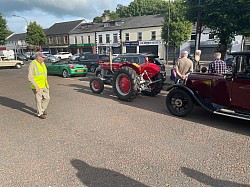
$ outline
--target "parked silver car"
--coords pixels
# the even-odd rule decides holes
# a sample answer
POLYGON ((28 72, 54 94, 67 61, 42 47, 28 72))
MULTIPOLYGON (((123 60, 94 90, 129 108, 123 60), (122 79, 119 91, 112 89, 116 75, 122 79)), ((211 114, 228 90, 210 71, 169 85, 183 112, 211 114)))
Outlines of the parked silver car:
POLYGON ((47 55, 45 56, 47 56, 44 60, 44 62, 49 62, 53 63, 59 61, 60 59, 53 55, 49 54, 47 55))

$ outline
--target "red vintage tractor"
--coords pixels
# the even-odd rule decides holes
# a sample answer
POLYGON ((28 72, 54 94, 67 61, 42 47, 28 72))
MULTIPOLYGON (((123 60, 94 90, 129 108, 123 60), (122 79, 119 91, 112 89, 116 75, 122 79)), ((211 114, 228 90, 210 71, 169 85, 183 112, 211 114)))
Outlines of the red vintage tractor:
POLYGON ((115 95, 121 100, 125 101, 129 101, 136 97, 139 92, 143 93, 144 95, 153 96, 159 94, 163 86, 163 82, 166 77, 163 77, 164 73, 161 72, 161 68, 157 65, 148 61, 148 57, 144 55, 140 54, 123 54, 115 58, 112 63, 108 62, 101 63, 99 68, 96 71, 96 76, 90 80, 90 87, 93 93, 99 94, 103 91, 104 87, 104 83, 111 84, 113 88, 115 95))

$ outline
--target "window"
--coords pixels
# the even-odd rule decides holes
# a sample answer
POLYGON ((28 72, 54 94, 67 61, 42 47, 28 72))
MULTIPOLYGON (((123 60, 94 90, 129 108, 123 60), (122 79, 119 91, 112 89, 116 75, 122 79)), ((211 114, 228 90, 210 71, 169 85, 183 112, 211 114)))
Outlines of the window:
POLYGON ((196 35, 197 34, 193 33, 191 35, 191 40, 195 40, 196 39, 196 35))
POLYGON ((110 34, 106 34, 106 43, 110 43, 110 34))
POLYGON ((209 39, 214 39, 214 34, 209 33, 211 34, 209 34, 209 39))
POLYGON ((152 31, 151 34, 151 40, 156 40, 156 31, 152 31))
POLYGON ((99 35, 99 43, 103 43, 102 39, 102 35, 99 35))
POLYGON ((51 37, 49 37, 49 44, 52 44, 53 42, 53 38, 51 37))
POLYGON ((129 41, 129 33, 125 33, 125 41, 129 41))
POLYGON ((113 43, 118 43, 118 36, 119 35, 115 34, 113 36, 113 43))
POLYGON ((68 36, 64 36, 64 43, 67 44, 68 42, 68 36))
POLYGON ((89 35, 88 37, 88 42, 90 45, 90 39, 91 39, 89 35))
POLYGON ((75 36, 75 44, 77 44, 77 36, 75 36))
POLYGON ((104 23, 104 27, 109 27, 110 25, 110 23, 104 23))
POLYGON ((56 43, 59 44, 60 44, 60 36, 56 36, 56 43))
POLYGON ((138 40, 141 41, 142 39, 142 32, 138 32, 138 40))
POLYGON ((84 44, 84 38, 85 37, 81 36, 81 43, 84 44))

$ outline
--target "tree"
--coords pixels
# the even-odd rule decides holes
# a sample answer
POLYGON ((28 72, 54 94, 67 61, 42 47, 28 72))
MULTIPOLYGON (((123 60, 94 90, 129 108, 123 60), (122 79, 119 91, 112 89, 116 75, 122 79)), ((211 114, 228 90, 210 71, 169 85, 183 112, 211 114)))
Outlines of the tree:
POLYGON ((102 21, 102 17, 100 16, 96 16, 95 18, 94 16, 93 22, 96 23, 101 23, 102 21))
POLYGON ((7 22, 3 17, 1 12, 0 15, 0 45, 2 45, 6 44, 6 40, 9 35, 10 32, 7 28, 7 22))
POLYGON ((139 16, 148 15, 161 14, 165 13, 168 7, 168 2, 164 0, 134 0, 134 1, 130 3, 127 7, 118 4, 117 8, 116 9, 117 14, 122 18, 127 17, 139 16))
MULTIPOLYGON (((133 0, 128 6, 124 6, 120 4, 117 5, 116 11, 104 10, 102 16, 106 15, 110 17, 110 20, 114 20, 120 18, 132 17, 137 16, 151 15, 158 14, 164 14, 167 10, 168 6, 168 2, 164 0, 133 0)), ((102 18, 97 16, 93 20, 93 22, 102 22, 102 18)))
POLYGON ((181 0, 177 0, 173 2, 172 1, 170 8, 171 9, 170 16, 170 21, 169 19, 169 15, 168 11, 165 15, 164 20, 164 24, 162 28, 162 37, 168 44, 173 46, 174 51, 173 49, 174 63, 175 61, 176 53, 177 49, 181 46, 183 41, 189 40, 192 29, 192 23, 186 19, 185 14, 186 9, 181 0))
POLYGON ((220 41, 219 42, 218 51, 222 52, 222 59, 226 52, 230 47, 232 42, 237 34, 241 35, 246 36, 250 34, 249 21, 250 21, 249 10, 250 7, 249 0, 226 0, 228 1, 222 0, 184 0, 185 4, 187 8, 186 16, 191 22, 196 22, 197 18, 197 12, 200 11, 201 13, 201 19, 202 25, 207 27, 211 29, 211 33, 218 37, 220 41), (198 2, 198 1, 200 1, 200 7, 198 2))
POLYGON ((36 50, 42 45, 46 44, 46 36, 44 32, 42 27, 35 22, 31 22, 28 27, 27 29, 26 38, 27 43, 34 46, 35 51, 36 50))

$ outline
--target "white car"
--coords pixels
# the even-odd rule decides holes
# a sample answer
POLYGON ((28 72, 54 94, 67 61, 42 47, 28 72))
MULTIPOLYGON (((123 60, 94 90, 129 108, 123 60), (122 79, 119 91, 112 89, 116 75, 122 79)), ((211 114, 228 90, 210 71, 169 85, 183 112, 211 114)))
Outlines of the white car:
POLYGON ((24 65, 23 61, 17 60, 9 60, 5 58, 1 57, 0 58, 0 67, 14 67, 18 69, 19 69, 23 66, 21 65, 24 65))
POLYGON ((73 55, 69 52, 60 52, 54 55, 54 56, 61 60, 62 59, 68 59, 73 55))

